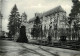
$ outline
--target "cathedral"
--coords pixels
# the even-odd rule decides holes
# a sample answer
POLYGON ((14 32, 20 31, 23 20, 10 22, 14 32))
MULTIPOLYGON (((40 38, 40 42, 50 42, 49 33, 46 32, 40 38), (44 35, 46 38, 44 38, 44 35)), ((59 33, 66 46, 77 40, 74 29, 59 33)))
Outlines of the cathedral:
MULTIPOLYGON (((39 16, 42 26, 43 34, 44 37, 48 37, 49 35, 53 37, 54 39, 55 40, 59 40, 61 35, 63 35, 63 32, 65 37, 66 32, 66 28, 68 28, 67 21, 68 20, 66 15, 66 11, 60 6, 58 6, 46 12, 42 13, 37 13, 37 16, 39 16)), ((31 28, 27 29, 30 30, 30 33, 33 27, 32 25, 31 27, 31 25, 35 24, 34 23, 35 18, 36 20, 36 15, 35 17, 30 20, 29 19, 29 24, 30 24, 31 28)))

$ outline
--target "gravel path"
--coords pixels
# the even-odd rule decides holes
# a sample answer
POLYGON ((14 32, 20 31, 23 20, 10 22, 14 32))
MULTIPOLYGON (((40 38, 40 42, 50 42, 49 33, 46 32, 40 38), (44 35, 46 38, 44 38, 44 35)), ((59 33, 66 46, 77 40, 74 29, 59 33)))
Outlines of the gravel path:
POLYGON ((0 56, 80 56, 80 52, 78 51, 69 50, 65 49, 56 48, 43 46, 31 44, 24 43, 20 43, 9 41, 2 41, 0 40, 1 41, 0 44, 0 56), (3 44, 2 45, 2 43, 3 43, 3 44))

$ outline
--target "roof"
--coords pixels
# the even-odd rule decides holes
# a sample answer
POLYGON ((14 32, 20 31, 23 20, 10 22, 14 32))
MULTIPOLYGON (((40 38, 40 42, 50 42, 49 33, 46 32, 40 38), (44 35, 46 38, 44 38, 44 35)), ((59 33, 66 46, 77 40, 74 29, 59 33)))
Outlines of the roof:
POLYGON ((29 20, 29 22, 33 22, 36 18, 36 16, 39 16, 40 19, 43 15, 42 13, 34 13, 36 14, 34 18, 33 16, 33 18, 29 20))
MULTIPOLYGON (((57 7, 52 9, 48 11, 43 13, 42 16, 47 16, 53 14, 60 12, 62 12, 66 13, 66 12, 61 6, 57 6, 57 7)), ((31 19, 30 18, 29 22, 32 22, 37 18, 35 17, 31 19)))
POLYGON ((60 12, 66 12, 61 6, 57 6, 57 7, 50 10, 42 14, 45 16, 53 14, 60 12))
POLYGON ((29 20, 29 23, 35 20, 36 18, 37 17, 33 17, 33 18, 29 20))

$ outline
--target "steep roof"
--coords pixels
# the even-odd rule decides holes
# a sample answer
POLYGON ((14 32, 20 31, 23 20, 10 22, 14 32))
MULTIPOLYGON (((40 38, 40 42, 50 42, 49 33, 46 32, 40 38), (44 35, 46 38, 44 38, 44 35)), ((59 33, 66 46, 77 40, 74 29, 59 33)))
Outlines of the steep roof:
POLYGON ((29 23, 34 21, 36 18, 37 17, 34 17, 30 19, 29 22, 29 23))
POLYGON ((50 10, 44 13, 43 12, 43 16, 48 16, 46 15, 54 14, 60 12, 66 12, 61 6, 57 6, 57 7, 50 10))
MULTIPOLYGON (((43 13, 42 16, 47 16, 53 14, 60 12, 62 12, 66 13, 66 12, 61 6, 57 6, 57 7, 52 9, 48 11, 43 13)), ((29 22, 31 22, 35 20, 37 18, 35 17, 29 20, 29 22)))

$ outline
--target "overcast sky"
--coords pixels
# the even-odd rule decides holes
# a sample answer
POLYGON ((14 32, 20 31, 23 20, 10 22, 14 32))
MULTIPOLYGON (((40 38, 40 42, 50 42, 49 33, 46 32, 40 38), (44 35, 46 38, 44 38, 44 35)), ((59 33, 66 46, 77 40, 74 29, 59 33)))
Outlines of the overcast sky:
POLYGON ((57 6, 61 5, 63 9, 67 12, 67 17, 70 12, 72 5, 73 5, 71 0, 3 0, 2 4, 3 6, 2 7, 3 21, 3 29, 4 31, 8 31, 7 28, 8 20, 10 13, 12 9, 15 4, 17 5, 18 10, 20 13, 21 15, 23 12, 27 12, 26 13, 28 17, 28 21, 29 19, 34 17, 34 13, 38 12, 41 13, 45 12, 51 9, 56 7, 57 6))

